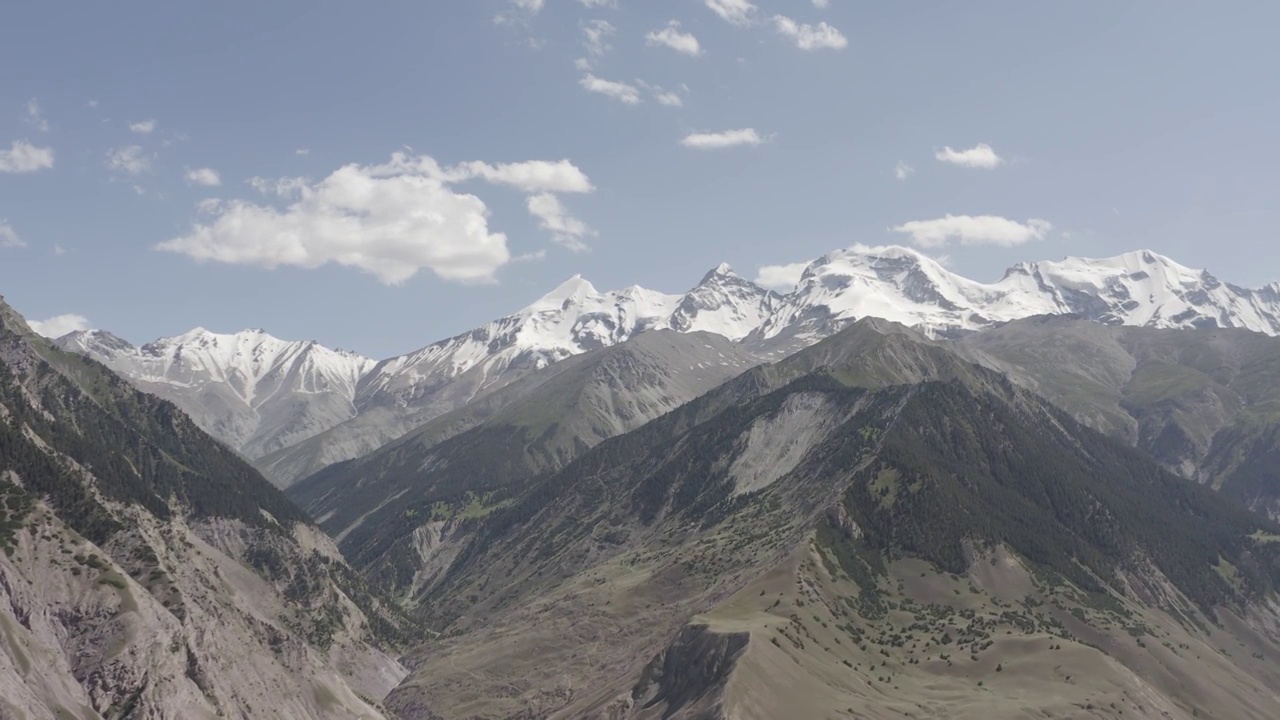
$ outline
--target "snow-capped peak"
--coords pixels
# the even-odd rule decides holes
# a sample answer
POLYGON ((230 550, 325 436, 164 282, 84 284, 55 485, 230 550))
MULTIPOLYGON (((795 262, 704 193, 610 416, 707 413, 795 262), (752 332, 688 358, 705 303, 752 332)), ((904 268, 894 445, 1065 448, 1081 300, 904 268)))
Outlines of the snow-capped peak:
POLYGON ((716 278, 740 278, 729 264, 725 263, 721 263, 705 274, 698 285, 704 285, 710 283, 716 278))
POLYGON ((374 361, 354 353, 332 350, 312 341, 283 341, 258 328, 225 335, 198 327, 175 336, 161 338, 136 348, 104 331, 89 331, 60 338, 56 343, 64 349, 92 356, 144 388, 174 401, 208 431, 252 457, 275 448, 289 438, 311 435, 354 414, 353 400, 358 382, 372 367, 374 361))
POLYGON ((771 313, 779 296, 738 275, 728 264, 722 263, 706 274, 697 286, 684 295, 672 313, 666 326, 682 332, 701 331, 711 332, 736 340, 744 338, 760 325, 771 313))
POLYGON ((590 282, 586 280, 579 274, 575 274, 568 279, 529 305, 523 312, 532 314, 544 310, 557 308, 563 306, 566 302, 581 298, 598 296, 598 292, 590 282))
POLYGON ((1067 257, 1060 261, 1020 263, 1008 269, 998 283, 980 283, 958 276, 925 254, 909 248, 856 246, 827 254, 807 265, 795 290, 786 296, 754 336, 760 342, 786 337, 794 344, 816 341, 857 318, 871 316, 893 320, 935 334, 955 334, 1030 315, 1076 313, 1106 323, 1168 327, 1243 327, 1271 334, 1280 334, 1280 294, 1265 289, 1249 292, 1222 283, 1207 272, 1189 268, 1147 249, 1107 258, 1067 257))

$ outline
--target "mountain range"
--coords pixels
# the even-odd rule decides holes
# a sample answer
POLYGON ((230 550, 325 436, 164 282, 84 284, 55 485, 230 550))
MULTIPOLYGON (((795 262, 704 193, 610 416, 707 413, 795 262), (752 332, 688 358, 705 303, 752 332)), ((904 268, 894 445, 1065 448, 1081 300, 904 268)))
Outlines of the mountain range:
POLYGON ((255 462, 273 482, 284 487, 335 462, 364 455, 432 419, 460 407, 548 364, 655 329, 711 332, 730 339, 761 360, 780 357, 822 339, 861 317, 879 317, 914 327, 931 336, 952 337, 1031 315, 1072 314, 1106 324, 1159 328, 1236 327, 1271 335, 1280 334, 1280 282, 1255 290, 1240 288, 1151 252, 1140 251, 1100 260, 1077 258, 1015 265, 997 283, 978 283, 954 274, 930 257, 908 248, 856 246, 828 254, 808 264, 790 293, 769 292, 722 265, 707 273, 697 287, 677 296, 635 287, 603 293, 577 275, 519 312, 408 354, 380 361, 306 342, 283 342, 257 330, 222 336, 201 329, 136 347, 102 330, 76 332, 56 340, 60 347, 94 357, 144 389, 176 402, 206 430, 255 462))
POLYGON ((917 331, 880 320, 864 320, 781 361, 758 366, 638 428, 599 443, 554 472, 533 475, 451 549, 415 607, 439 635, 410 654, 411 674, 386 701, 405 717, 580 718, 968 717, 1270 717, 1280 676, 1268 659, 1280 650, 1275 589, 1280 578, 1280 527, 1211 490, 1171 474, 1142 452, 1084 425, 1002 374, 917 331))
POLYGON ((812 262, 789 294, 770 293, 721 266, 680 297, 637 289, 602 294, 577 277, 517 314, 403 357, 380 362, 253 332, 219 336, 202 331, 136 348, 98 330, 46 342, 0 304, 0 593, 0 714, 39 718, 196 716, 666 720, 796 717, 1276 717, 1280 677, 1280 488, 1275 470, 1280 439, 1280 339, 1267 319, 1269 289, 1243 291, 1149 253, 1018 266, 990 286, 962 280, 913 250, 851 248, 812 262), (239 456, 279 469, 278 490, 239 456), (239 433, 219 444, 199 424, 239 433))

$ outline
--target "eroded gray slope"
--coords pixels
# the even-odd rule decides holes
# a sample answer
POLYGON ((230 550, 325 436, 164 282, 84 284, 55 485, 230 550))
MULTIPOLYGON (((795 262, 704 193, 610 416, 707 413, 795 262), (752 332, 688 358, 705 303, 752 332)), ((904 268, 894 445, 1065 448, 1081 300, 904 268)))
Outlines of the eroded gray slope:
POLYGON ((249 717, 318 718, 382 717, 376 703, 403 675, 403 669, 385 651, 411 623, 373 594, 343 560, 332 543, 261 476, 169 403, 136 390, 98 363, 55 349, 0 301, 0 573, 0 715, 22 717, 249 717))
POLYGON ((333 466, 288 489, 289 495, 313 514, 358 565, 370 569, 381 582, 402 592, 424 590, 442 539, 457 535, 460 524, 471 522, 517 497, 531 479, 559 468, 601 441, 632 429, 679 406, 752 366, 756 362, 735 344, 715 334, 656 331, 640 335, 627 342, 567 359, 522 379, 465 408, 443 416, 366 457, 333 466))

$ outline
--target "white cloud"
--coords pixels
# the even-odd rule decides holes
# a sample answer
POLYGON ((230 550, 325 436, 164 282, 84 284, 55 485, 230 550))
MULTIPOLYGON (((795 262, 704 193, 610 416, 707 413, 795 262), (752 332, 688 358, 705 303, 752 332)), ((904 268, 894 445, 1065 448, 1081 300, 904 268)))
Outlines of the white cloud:
POLYGON ((89 330, 91 326, 89 321, 86 317, 76 314, 64 314, 41 321, 29 321, 28 325, 36 333, 47 338, 55 339, 72 332, 89 330))
POLYGON ((662 45, 682 54, 696 57, 702 54, 699 42, 693 34, 679 31, 680 23, 675 20, 671 20, 666 27, 658 31, 651 31, 645 35, 647 45, 662 45))
POLYGON ((813 5, 817 8, 821 9, 825 9, 829 7, 829 0, 813 0, 813 5))
POLYGON ((909 235, 915 244, 925 248, 939 248, 954 240, 963 245, 992 245, 1009 247, 1044 238, 1053 227, 1049 222, 1041 219, 1031 219, 1023 223, 997 216, 948 215, 942 218, 909 222, 889 228, 891 232, 909 235))
POLYGON ((245 182, 257 191, 265 195, 273 195, 284 199, 288 199, 301 196, 302 192, 311 184, 307 178, 280 178, 273 180, 260 177, 252 177, 245 182))
POLYGON ((185 174, 186 180, 189 184, 210 187, 220 186, 221 182, 219 174, 214 170, 210 168, 198 168, 196 169, 188 169, 185 174))
POLYGON ((151 158, 145 155, 141 146, 133 145, 115 148, 108 152, 106 164, 109 169, 133 176, 137 176, 150 171, 151 167, 151 158))
POLYGON ((588 53, 594 56, 601 56, 610 49, 606 39, 616 33, 615 27, 607 21, 598 18, 582 23, 581 27, 585 37, 584 43, 587 47, 588 53))
POLYGON ((6 220, 0 219, 0 248, 25 248, 27 244, 16 232, 6 220))
POLYGON ((681 144, 687 147, 698 149, 721 149, 744 145, 753 146, 761 144, 765 140, 752 128, 730 130, 713 133, 693 133, 681 139, 681 144))
POLYGON ((703 0, 706 6, 724 20, 736 26, 746 27, 754 23, 758 8, 748 0, 703 0))
POLYGON ((604 95, 610 97, 626 104, 637 104, 641 102, 640 94, 636 87, 625 83, 605 80, 589 73, 580 80, 580 85, 587 91, 604 95))
POLYGON ((848 44, 847 39, 839 30, 825 22, 821 22, 816 25, 800 24, 790 18, 778 14, 772 19, 778 33, 792 40, 800 49, 808 51, 824 49, 844 49, 848 44))
MULTIPOLYGON (((673 107, 683 107, 683 99, 677 92, 666 90, 660 86, 654 85, 638 80, 637 84, 649 92, 657 104, 673 107)), ((687 91, 687 85, 682 87, 687 91)))
POLYGON ((660 88, 655 88, 653 95, 655 101, 664 106, 679 107, 683 107, 683 100, 677 93, 663 90, 660 88))
POLYGON ((610 7, 617 8, 617 0, 578 0, 582 5, 588 8, 603 7, 610 7))
POLYGON ((305 156, 310 154, 310 148, 299 148, 295 150, 295 155, 300 156, 305 156))
POLYGON ((41 132, 48 132, 50 125, 43 116, 40 104, 36 98, 31 98, 26 104, 27 122, 35 127, 41 132))
POLYGON ((151 119, 129 124, 129 129, 133 132, 139 134, 149 134, 155 130, 157 123, 154 119, 151 119))
POLYGON ((566 209, 555 195, 548 193, 531 195, 527 200, 528 211, 540 220, 541 226, 551 232, 553 241, 572 251, 581 252, 589 249, 582 238, 595 233, 585 223, 575 217, 566 209))
POLYGON ((994 150, 991 146, 985 143, 981 143, 974 147, 966 150, 954 150, 948 146, 934 155, 936 159, 943 162, 971 168, 992 169, 1006 162, 994 150))
POLYGON ((493 165, 477 161, 463 163, 445 171, 445 178, 451 182, 458 182, 474 178, 479 178, 491 183, 505 185, 530 193, 555 192, 586 193, 594 190, 589 178, 568 159, 557 161, 531 161, 493 165))
POLYGON ((53 247, 53 251, 55 255, 61 256, 66 254, 66 250, 61 244, 55 243, 53 247))
POLYGON ((562 245, 580 241, 590 230, 561 207, 553 192, 591 192, 591 181, 569 161, 538 161, 492 165, 473 161, 445 169, 429 156, 395 153, 385 165, 346 165, 318 182, 294 177, 269 182, 255 177, 249 184, 287 204, 282 207, 235 200, 204 200, 196 208, 206 217, 183 236, 156 245, 158 250, 180 253, 198 260, 272 268, 287 266, 314 268, 333 263, 366 271, 386 284, 402 284, 424 268, 449 281, 486 281, 511 259, 506 236, 488 229, 488 208, 479 197, 455 190, 451 185, 476 178, 530 193, 529 208, 562 245))
POLYGON ((512 12, 497 13, 492 20, 499 25, 528 25, 528 17, 536 15, 542 10, 545 4, 545 0, 511 0, 512 12))
POLYGON ((900 181, 905 181, 915 172, 915 168, 906 162, 900 161, 896 164, 894 171, 895 178, 900 181))
POLYGON ((765 266, 759 267, 754 283, 763 287, 785 293, 794 290, 809 263, 800 262, 791 264, 765 266))
POLYGON ((0 149, 0 173, 27 173, 54 167, 54 154, 52 149, 37 147, 25 141, 14 141, 10 150, 0 149))

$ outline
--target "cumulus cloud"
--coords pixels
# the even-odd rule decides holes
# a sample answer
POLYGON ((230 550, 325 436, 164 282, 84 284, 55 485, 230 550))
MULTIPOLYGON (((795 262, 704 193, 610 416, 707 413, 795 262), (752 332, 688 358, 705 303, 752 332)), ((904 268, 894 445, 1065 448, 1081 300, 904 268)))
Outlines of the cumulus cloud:
POLYGON ((310 148, 299 148, 295 150, 295 155, 300 156, 305 156, 310 154, 310 148))
POLYGON ((698 149, 721 149, 739 146, 755 146, 761 144, 764 140, 755 129, 751 128, 740 129, 709 133, 693 133, 688 135, 681 140, 682 146, 698 149))
POLYGON ((595 233, 586 224, 572 215, 555 195, 548 193, 541 193, 530 196, 527 200, 527 206, 530 213, 539 220, 542 227, 552 233, 553 241, 574 252, 586 251, 588 247, 582 238, 595 233))
POLYGON ((27 244, 16 232, 6 220, 0 219, 0 248, 25 248, 27 244))
POLYGON ((993 245, 1007 247, 1021 245, 1030 241, 1044 238, 1052 230, 1052 225, 1047 221, 1040 219, 1031 219, 1023 223, 997 216, 984 215, 980 216, 954 215, 949 214, 942 218, 909 222, 889 228, 891 232, 908 235, 916 245, 926 248, 938 248, 955 241, 962 245, 993 245))
POLYGON ((584 43, 589 54, 598 57, 602 55, 610 49, 606 39, 616 33, 615 27, 607 21, 599 19, 584 22, 581 26, 584 36, 584 43))
POLYGON ((847 38, 839 30, 825 22, 820 22, 816 25, 800 24, 790 18, 780 15, 773 17, 774 26, 777 32, 793 41, 799 49, 810 51, 825 49, 844 49, 848 44, 847 38))
POLYGON ((249 183, 284 205, 261 204, 237 200, 204 200, 197 207, 205 217, 182 236, 157 244, 156 249, 185 255, 197 260, 273 268, 284 266, 311 268, 334 264, 363 270, 389 285, 401 284, 425 269, 448 281, 490 281, 497 269, 511 260, 505 234, 488 229, 488 208, 479 197, 454 189, 455 183, 478 179, 532 193, 528 208, 561 244, 591 232, 560 206, 553 192, 589 192, 592 188, 587 176, 567 161, 496 164, 472 162, 445 169, 429 156, 395 153, 387 163, 376 165, 348 164, 318 182, 295 177, 270 182, 256 178, 249 183))
POLYGON ((41 132, 48 132, 50 127, 48 122, 43 116, 41 106, 36 98, 31 98, 26 104, 27 122, 41 132))
POLYGON ((794 290, 809 263, 800 262, 798 263, 763 266, 759 268, 754 282, 762 287, 785 293, 794 290))
POLYGON ((896 165, 894 171, 895 178, 900 181, 905 181, 915 172, 915 168, 906 162, 899 161, 896 165))
POLYGON ((76 314, 63 314, 41 321, 28 321, 29 327, 38 334, 47 338, 53 339, 61 337, 72 332, 89 330, 91 326, 89 321, 86 317, 76 314))
POLYGON ((149 134, 155 130, 157 123, 154 119, 151 119, 129 124, 129 129, 133 132, 139 134, 149 134))
POLYGON ((0 149, 0 173, 28 173, 52 168, 54 164, 54 154, 52 149, 38 147, 24 141, 14 141, 9 150, 0 149))
POLYGON ((133 176, 137 176, 150 171, 151 167, 151 158, 144 154, 143 148, 136 145, 113 148, 107 153, 106 165, 111 170, 124 173, 133 176))
POLYGON ((452 183, 477 178, 493 183, 509 186, 530 193, 552 192, 557 193, 588 193, 594 189, 588 177, 568 159, 556 161, 531 161, 493 165, 477 161, 463 163, 448 170, 445 175, 452 183))
POLYGON ((971 168, 992 169, 1004 163, 1004 159, 999 156, 989 144, 981 143, 972 148, 964 150, 954 150, 948 146, 935 154, 935 158, 942 162, 971 168))
POLYGON ((589 73, 580 80, 580 85, 589 92, 601 94, 626 104, 639 104, 641 100, 639 91, 635 86, 620 82, 606 80, 598 77, 593 74, 589 73))
POLYGON ((188 184, 209 187, 221 186, 221 182, 219 174, 214 170, 210 168, 198 168, 194 169, 188 169, 184 175, 188 184))
POLYGON ((649 46, 660 45, 665 46, 679 53, 695 57, 703 54, 698 40, 693 34, 681 31, 679 21, 671 20, 665 28, 657 31, 651 31, 645 35, 646 42, 649 46))
POLYGON ((758 9, 750 0, 704 0, 704 5, 724 20, 738 27, 747 27, 754 23, 758 9))

